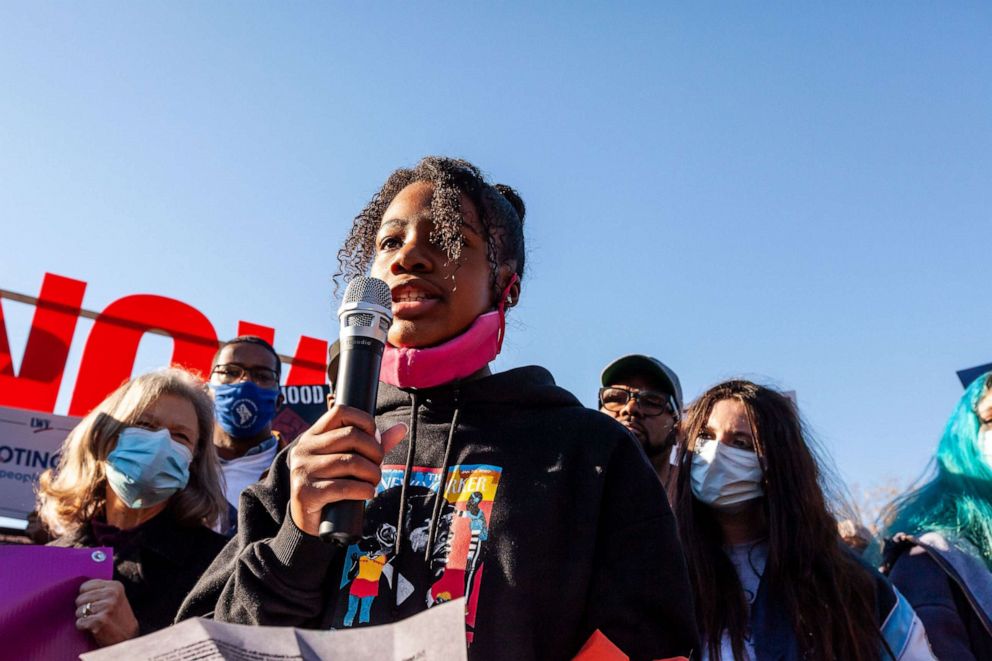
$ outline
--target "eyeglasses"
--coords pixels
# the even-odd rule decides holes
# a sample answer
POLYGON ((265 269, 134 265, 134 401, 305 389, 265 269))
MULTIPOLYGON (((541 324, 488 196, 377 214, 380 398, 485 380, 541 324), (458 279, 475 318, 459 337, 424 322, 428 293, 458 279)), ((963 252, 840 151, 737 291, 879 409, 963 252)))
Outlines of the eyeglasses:
POLYGON ((217 374, 219 381, 223 384, 231 384, 242 380, 246 374, 250 380, 259 386, 267 388, 277 385, 279 376, 275 370, 263 367, 253 367, 249 368, 233 363, 215 366, 210 374, 217 374))
POLYGON ((618 412, 622 410, 632 397, 639 406, 640 410, 645 417, 651 417, 667 413, 674 413, 674 408, 668 395, 651 391, 636 390, 617 386, 600 388, 599 397, 602 407, 611 412, 618 412))

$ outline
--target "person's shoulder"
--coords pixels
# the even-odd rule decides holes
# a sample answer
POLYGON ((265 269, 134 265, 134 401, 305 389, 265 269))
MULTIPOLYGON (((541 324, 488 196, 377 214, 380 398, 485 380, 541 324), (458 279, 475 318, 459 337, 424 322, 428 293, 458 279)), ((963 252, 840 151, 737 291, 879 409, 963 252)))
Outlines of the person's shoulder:
POLYGON ((188 544, 194 553, 211 554, 215 555, 226 545, 228 538, 202 524, 186 525, 174 521, 175 533, 182 538, 184 544, 188 544))
POLYGON ((610 416, 595 409, 578 406, 559 410, 557 427, 568 432, 560 435, 569 438, 578 456, 582 456, 589 465, 605 476, 619 476, 631 485, 648 484, 652 490, 661 488, 656 474, 636 437, 622 425, 610 416))
POLYGON ((928 551, 925 547, 919 544, 908 541, 902 544, 897 553, 891 554, 887 557, 888 576, 897 587, 909 582, 920 584, 932 581, 946 581, 946 573, 928 551))
POLYGON ((951 604, 951 578, 924 547, 908 536, 903 536, 894 540, 888 540, 886 547, 884 569, 891 584, 914 606, 937 602, 951 604))
POLYGON ((214 530, 203 525, 190 528, 194 537, 205 544, 218 544, 222 547, 228 539, 223 535, 214 530))
POLYGON ((555 383, 553 376, 545 368, 537 366, 527 366, 501 373, 490 377, 492 384, 498 384, 495 388, 491 387, 489 391, 498 390, 502 398, 539 411, 542 416, 551 416, 583 425, 591 431, 622 437, 631 435, 622 426, 609 416, 596 409, 584 406, 572 392, 555 383))
POLYGON ((573 406, 565 406, 550 408, 535 415, 535 428, 542 428, 552 431, 561 439, 568 439, 581 446, 592 446, 611 455, 618 453, 625 456, 635 457, 642 453, 637 440, 629 431, 611 417, 595 409, 588 408, 577 403, 573 406))
POLYGON ((44 545, 48 546, 66 548, 82 548, 95 545, 95 541, 91 536, 89 524, 85 523, 75 530, 67 532, 51 540, 44 545))
POLYGON ((928 553, 924 547, 917 545, 913 545, 908 548, 896 558, 892 566, 892 573, 898 572, 908 572, 909 574, 919 576, 927 574, 943 574, 943 571, 933 557, 928 553))
POLYGON ((191 553, 194 559, 191 564, 204 568, 210 564, 229 542, 228 538, 217 532, 204 526, 197 526, 189 530, 188 542, 191 546, 191 553))
POLYGON ((883 557, 882 572, 891 579, 895 576, 911 575, 920 572, 927 574, 942 571, 925 546, 917 537, 902 533, 898 533, 885 539, 883 551, 883 557))
POLYGON ((78 538, 74 536, 64 535, 48 542, 45 544, 46 546, 64 548, 78 548, 82 546, 78 538))
POLYGON ((589 434, 602 438, 621 448, 637 450, 639 446, 635 436, 622 425, 610 416, 598 410, 579 406, 569 410, 576 423, 589 434))

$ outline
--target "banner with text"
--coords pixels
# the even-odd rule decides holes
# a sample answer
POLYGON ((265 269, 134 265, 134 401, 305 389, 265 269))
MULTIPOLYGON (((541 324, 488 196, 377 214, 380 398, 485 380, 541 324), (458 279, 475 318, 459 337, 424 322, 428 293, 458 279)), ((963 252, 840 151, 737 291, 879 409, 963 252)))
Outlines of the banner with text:
POLYGON ((34 508, 34 490, 41 473, 57 465, 61 446, 67 435, 81 419, 15 408, 0 407, 0 516, 24 520, 34 508))
POLYGON ((315 422, 322 415, 327 411, 327 396, 330 391, 330 385, 316 385, 282 386, 281 390, 284 399, 283 406, 277 413, 272 426, 277 431, 288 441, 292 441, 315 422))

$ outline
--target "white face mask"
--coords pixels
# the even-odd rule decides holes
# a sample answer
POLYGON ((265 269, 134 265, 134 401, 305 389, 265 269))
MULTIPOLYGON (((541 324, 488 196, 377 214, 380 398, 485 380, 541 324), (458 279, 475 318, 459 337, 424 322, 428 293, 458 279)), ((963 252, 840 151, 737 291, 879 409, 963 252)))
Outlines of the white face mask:
POLYGON ((981 432, 980 430, 977 441, 977 447, 983 459, 988 466, 992 467, 992 429, 981 432))
POLYGON ((697 439, 691 465, 691 485, 693 493, 698 500, 712 507, 721 508, 756 499, 764 495, 762 484, 763 473, 756 452, 728 446, 714 439, 697 439))

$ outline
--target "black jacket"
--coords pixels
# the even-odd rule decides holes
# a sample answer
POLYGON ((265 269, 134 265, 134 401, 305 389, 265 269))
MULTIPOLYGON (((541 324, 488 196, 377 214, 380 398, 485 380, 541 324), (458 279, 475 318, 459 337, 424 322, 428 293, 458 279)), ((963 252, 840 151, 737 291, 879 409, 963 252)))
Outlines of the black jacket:
POLYGON ((886 568, 893 583, 911 604, 925 626, 934 654, 942 661, 992 660, 992 576, 982 560, 962 548, 958 548, 940 535, 930 533, 917 538, 899 533, 886 543, 886 568))
POLYGON ((529 366, 470 382, 411 393, 380 383, 376 422, 381 430, 405 421, 412 432, 386 456, 378 495, 367 505, 364 539, 344 552, 298 530, 286 513, 290 494, 286 451, 279 454, 267 478, 242 493, 238 533, 212 565, 181 609, 180 618, 211 613, 219 620, 252 624, 339 628, 394 622, 448 599, 467 596, 467 625, 470 659, 570 659, 597 628, 635 659, 686 656, 698 646, 687 572, 670 508, 657 478, 631 434, 605 415, 583 407, 543 369, 529 366), (437 497, 441 474, 445 475, 443 497, 437 497))
MULTIPOLYGON (((114 579, 123 583, 126 596, 139 625, 139 635, 145 635, 171 625, 185 597, 226 543, 226 538, 203 526, 190 527, 178 524, 168 509, 135 530, 132 540, 114 552, 114 579)), ((74 537, 65 536, 51 542, 50 546, 85 547, 99 546, 93 534, 92 527, 88 524, 74 537)))

